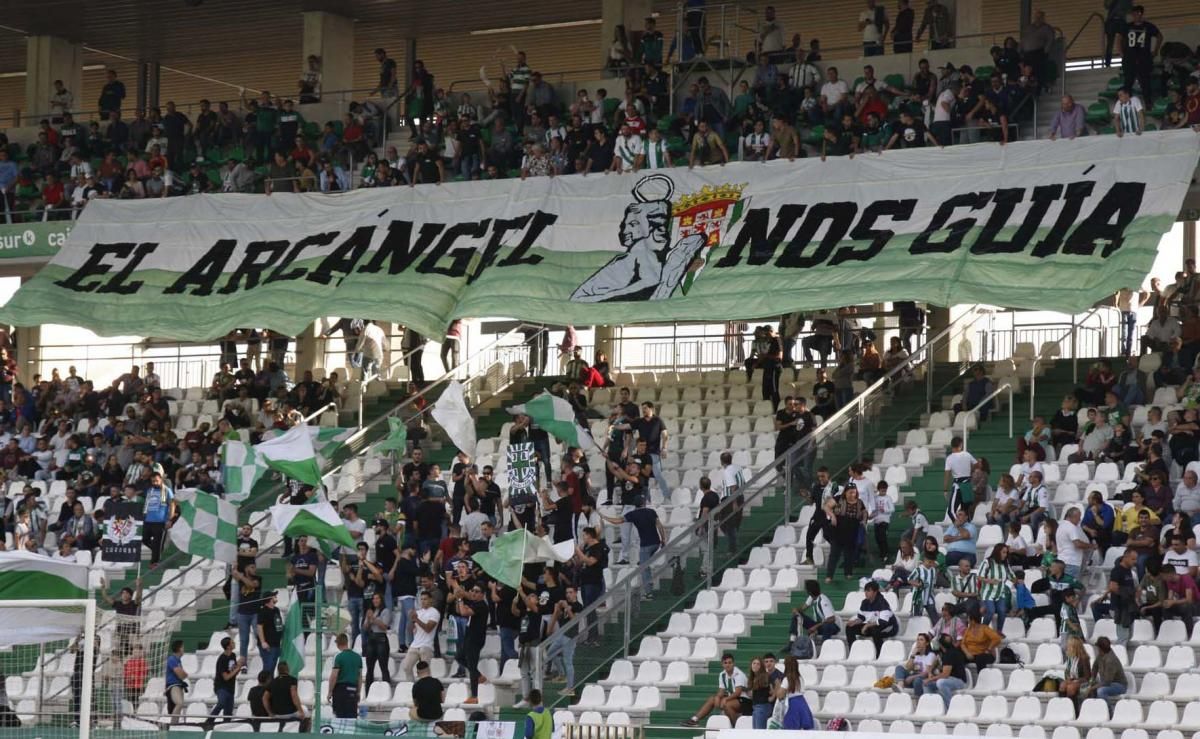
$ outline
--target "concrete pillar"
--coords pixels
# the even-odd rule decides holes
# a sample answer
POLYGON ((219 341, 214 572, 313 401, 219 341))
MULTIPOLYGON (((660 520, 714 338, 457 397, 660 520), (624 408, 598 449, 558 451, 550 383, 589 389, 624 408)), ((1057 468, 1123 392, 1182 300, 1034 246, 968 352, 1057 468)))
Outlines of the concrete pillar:
POLYGON ((615 365, 613 365, 616 334, 615 327, 606 325, 602 326, 597 325, 594 331, 594 342, 593 359, 596 353, 603 352, 608 358, 615 371, 615 365))
MULTIPOLYGON (((609 51, 614 35, 615 28, 619 25, 624 25, 631 44, 633 33, 643 30, 645 18, 651 15, 653 8, 652 0, 602 0, 602 21, 599 40, 599 47, 597 59, 598 67, 603 67, 607 63, 609 51)), ((670 36, 660 20, 659 28, 669 40, 670 36)))
POLYGON ((957 38, 956 47, 959 48, 985 46, 991 46, 990 39, 977 35, 984 32, 983 13, 984 0, 956 0, 953 8, 955 19, 954 27, 957 38))
POLYGON ((293 372, 294 378, 302 378, 305 371, 311 371, 324 364, 323 349, 323 344, 318 337, 319 326, 316 322, 308 326, 299 334, 295 338, 295 361, 293 372))
MULTIPOLYGON (((298 61, 297 76, 307 67, 308 55, 317 55, 322 61, 322 86, 323 93, 354 89, 354 21, 350 18, 322 11, 303 12, 304 31, 301 56, 298 61)), ((394 56, 395 50, 388 50, 394 56)))
MULTIPOLYGON (((927 335, 931 337, 936 335, 948 326, 951 320, 950 309, 929 305, 927 309, 927 335)), ((943 341, 934 350, 935 362, 946 362, 951 360, 951 351, 953 342, 943 341)))
POLYGON ((48 116, 50 112, 49 100, 54 90, 54 81, 61 79, 67 90, 73 93, 76 109, 87 108, 82 88, 83 49, 81 45, 59 37, 51 36, 31 36, 27 38, 26 53, 25 106, 28 116, 36 121, 48 116))

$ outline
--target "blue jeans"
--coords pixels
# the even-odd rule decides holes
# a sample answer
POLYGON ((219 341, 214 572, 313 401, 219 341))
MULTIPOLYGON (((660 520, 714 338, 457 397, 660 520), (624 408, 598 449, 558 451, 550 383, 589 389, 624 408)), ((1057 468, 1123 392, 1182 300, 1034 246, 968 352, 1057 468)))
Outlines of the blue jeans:
POLYGON ((235 580, 231 580, 230 585, 229 612, 228 622, 233 623, 237 623, 238 606, 240 603, 240 590, 239 583, 235 580))
POLYGON ((972 567, 976 566, 977 556, 976 552, 966 552, 950 550, 945 553, 945 560, 948 568, 958 564, 962 559, 967 559, 972 567))
POLYGON ((281 649, 278 647, 272 647, 264 649, 260 646, 260 653, 263 663, 263 670, 273 674, 276 666, 280 658, 281 649))
MULTIPOLYGON (((918 699, 926 692, 924 678, 918 676, 913 678, 912 687, 914 697, 918 699)), ((903 665, 895 667, 894 677, 898 686, 903 689, 903 681, 911 675, 903 665)))
POLYGON ((763 730, 767 728, 767 724, 773 710, 773 705, 770 703, 754 703, 752 709, 753 728, 756 730, 763 730))
MULTIPOLYGON (((624 562, 632 564, 631 557, 636 531, 632 523, 626 520, 620 525, 621 545, 620 557, 618 559, 618 563, 624 562)), ((626 514, 636 509, 627 502, 621 507, 621 515, 623 519, 626 514)))
POLYGON ((424 557, 425 553, 431 553, 436 552, 440 543, 440 539, 422 539, 418 541, 418 558, 424 557))
POLYGON ((1073 578, 1078 578, 1080 574, 1081 569, 1081 565, 1065 565, 1064 569, 1065 573, 1073 578))
POLYGON ((399 596, 395 601, 400 614, 398 630, 399 645, 407 647, 411 640, 409 633, 409 611, 413 609, 415 598, 414 596, 399 596))
POLYGON ((1137 327, 1137 313, 1130 311, 1121 311, 1122 325, 1122 351, 1124 356, 1128 356, 1132 353, 1133 342, 1137 327))
POLYGON ((560 638, 552 643, 548 653, 548 657, 552 665, 556 666, 565 678, 565 688, 569 690, 574 689, 575 682, 574 659, 576 641, 572 638, 560 638))
MULTIPOLYGON (((581 600, 585 608, 592 603, 601 599, 605 590, 604 584, 583 584, 581 587, 581 600)), ((593 616, 590 620, 584 639, 595 639, 599 638, 598 625, 597 619, 593 616)))
POLYGON ((1097 697, 1110 702, 1115 698, 1126 693, 1127 688, 1126 685, 1114 682, 1097 687, 1097 697))
POLYGON ((935 691, 940 694, 947 709, 955 692, 962 690, 967 686, 964 681, 954 677, 939 678, 933 685, 926 684, 925 689, 926 694, 935 691))
POLYGON ((649 598, 652 594, 653 585, 648 568, 644 567, 648 561, 660 548, 659 544, 653 545, 641 546, 639 550, 639 559, 638 563, 642 580, 643 597, 649 598))
POLYGON ((518 629, 503 627, 499 627, 500 653, 500 660, 499 669, 502 671, 507 661, 518 657, 516 642, 518 635, 518 629))
POLYGON ((216 692, 216 704, 208 716, 215 717, 223 712, 226 717, 232 717, 234 710, 234 696, 233 692, 223 689, 218 689, 216 692))
POLYGON ((347 609, 349 614, 351 630, 350 639, 352 648, 361 631, 361 626, 363 610, 363 597, 347 598, 347 609))
POLYGON ((455 651, 455 660, 459 665, 462 670, 466 670, 465 653, 466 635, 468 619, 460 616, 454 616, 455 636, 456 640, 455 651))
POLYGON ((997 600, 983 601, 983 623, 989 625, 994 614, 996 618, 996 623, 994 627, 998 632, 1002 632, 1008 612, 1008 602, 1006 598, 1001 598, 997 600))
POLYGON ((256 632, 257 620, 257 613, 246 614, 242 613, 237 613, 237 622, 239 634, 239 653, 242 658, 246 660, 249 641, 252 634, 256 632))
MULTIPOLYGON (((657 484, 664 501, 669 501, 671 493, 670 487, 667 483, 662 469, 661 458, 660 454, 650 454, 653 476, 657 484)), ((649 503, 649 496, 647 492, 647 502, 649 503)))
POLYGON ((460 166, 462 177, 466 180, 471 180, 473 175, 479 175, 480 159, 478 153, 470 154, 463 153, 460 158, 460 166))

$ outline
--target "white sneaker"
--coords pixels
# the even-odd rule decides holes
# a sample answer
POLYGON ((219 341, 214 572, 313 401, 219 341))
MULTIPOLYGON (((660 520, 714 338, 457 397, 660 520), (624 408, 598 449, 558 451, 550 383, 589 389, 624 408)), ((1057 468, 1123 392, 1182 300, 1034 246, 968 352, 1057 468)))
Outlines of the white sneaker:
POLYGON ((521 700, 513 705, 513 708, 518 710, 527 708, 531 705, 527 701, 521 700))

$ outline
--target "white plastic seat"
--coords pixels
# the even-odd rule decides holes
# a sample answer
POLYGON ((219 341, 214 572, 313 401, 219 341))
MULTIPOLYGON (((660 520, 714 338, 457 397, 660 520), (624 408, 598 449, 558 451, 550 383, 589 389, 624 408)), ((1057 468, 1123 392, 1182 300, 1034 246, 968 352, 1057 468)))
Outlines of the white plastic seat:
POLYGON ((1114 707, 1110 721, 1111 725, 1122 728, 1136 727, 1142 725, 1144 721, 1144 715, 1142 705, 1137 699, 1120 699, 1114 707))
POLYGON ((914 719, 926 720, 938 719, 945 715, 946 707, 940 695, 936 693, 928 693, 921 696, 917 703, 915 710, 911 714, 914 719))

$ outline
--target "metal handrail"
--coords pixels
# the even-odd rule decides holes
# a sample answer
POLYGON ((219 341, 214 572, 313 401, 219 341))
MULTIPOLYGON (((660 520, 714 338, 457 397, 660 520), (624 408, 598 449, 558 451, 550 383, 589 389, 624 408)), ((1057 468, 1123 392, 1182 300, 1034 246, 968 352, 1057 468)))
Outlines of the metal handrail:
MULTIPOLYGON (((470 355, 448 373, 429 383, 417 393, 406 398, 390 410, 382 414, 371 423, 360 428, 342 443, 348 447, 360 441, 369 431, 387 423, 387 418, 394 417, 420 399, 424 398, 434 388, 455 378, 459 369, 467 366, 478 357, 529 325, 523 323, 512 329, 470 355)), ((265 493, 242 502, 239 506, 243 508, 249 505, 271 500, 286 488, 281 484, 273 487, 265 493)), ((182 567, 175 577, 161 582, 151 592, 157 592, 169 584, 181 579, 192 567, 182 567)), ((324 479, 341 471, 349 460, 346 460, 321 473, 324 479)), ((352 459, 365 454, 375 447, 379 441, 353 453, 352 459)), ((414 420, 433 406, 430 406, 409 420, 414 420)), ((543 325, 536 336, 547 330, 543 325)), ((257 523, 261 524, 266 518, 259 518, 257 523)), ((176 552, 172 557, 182 555, 182 552, 176 552)), ((176 610, 192 606, 194 602, 176 610)))
POLYGON ((982 407, 1003 392, 1007 391, 1009 395, 1008 411, 1009 421, 1009 438, 1013 437, 1013 388, 1011 383, 1005 383, 988 395, 973 408, 963 414, 962 425, 962 437, 965 450, 969 435, 968 422, 977 412, 982 407))
MULTIPOLYGON (((1099 20, 1101 24, 1101 31, 1103 35, 1103 25, 1106 21, 1105 17, 1099 12, 1091 12, 1070 41, 1065 44, 1062 53, 1062 57, 1060 69, 1061 87, 1061 94, 1065 96, 1067 93, 1066 78, 1066 65, 1069 52, 1087 27, 1091 24, 1093 20, 1099 20)), ((1104 39, 1102 38, 1101 46, 1103 47, 1104 39)))
MULTIPOLYGON (((1059 337, 1058 341, 1070 334, 1072 338, 1072 361, 1073 365, 1072 382, 1078 382, 1078 364, 1077 329, 1092 316, 1097 315, 1100 310, 1108 306, 1099 305, 1094 307, 1077 322, 1073 314, 1070 327, 1059 337)), ((1035 416, 1036 380, 1036 369, 1044 358, 1039 350, 1030 368, 1030 406, 1029 419, 1032 420, 1035 416)), ((1014 332, 1016 327, 1014 324, 1014 332)))
MULTIPOLYGON (((927 362, 927 377, 933 374, 935 347, 958 332, 970 327, 983 315, 979 305, 975 305, 911 354, 906 359, 866 388, 855 400, 832 414, 807 436, 780 455, 769 465, 759 470, 741 489, 754 491, 739 502, 736 496, 730 496, 690 524, 690 540, 699 538, 699 530, 712 532, 733 506, 748 508, 769 491, 774 492, 777 473, 776 468, 781 462, 800 454, 815 453, 822 442, 852 419, 865 417, 866 402, 881 395, 897 377, 911 371, 918 363, 927 362), (956 325, 973 315, 972 320, 964 327, 956 325)), ((589 619, 598 618, 602 608, 609 612, 630 602, 639 586, 634 584, 635 577, 627 576, 616 583, 612 589, 606 590, 600 598, 586 606, 572 619, 539 645, 539 660, 545 660, 554 644, 565 637, 560 635, 570 631, 582 635, 587 632, 589 619)), ((669 567, 676 555, 670 548, 677 545, 673 542, 651 556, 644 566, 638 565, 639 577, 653 580, 669 567)), ((704 547, 704 570, 710 578, 714 574, 711 560, 713 546, 704 547)), ((790 493, 785 498, 785 516, 790 516, 790 493)), ((536 670, 535 682, 541 686, 541 670, 536 670)), ((859 445, 861 458, 862 428, 859 424, 859 445)), ((625 644, 628 650, 630 643, 630 634, 626 633, 625 644)))

